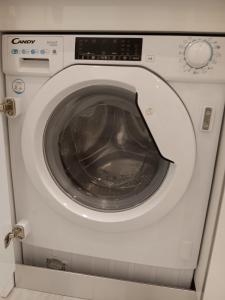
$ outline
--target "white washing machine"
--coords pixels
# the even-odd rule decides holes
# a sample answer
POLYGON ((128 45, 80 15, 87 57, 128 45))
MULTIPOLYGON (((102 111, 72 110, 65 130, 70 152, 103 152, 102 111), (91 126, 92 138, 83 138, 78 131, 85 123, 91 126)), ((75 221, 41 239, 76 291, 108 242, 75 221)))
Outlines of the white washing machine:
POLYGON ((30 223, 31 233, 23 243, 23 247, 30 246, 83 256, 123 263, 128 266, 131 280, 142 280, 137 276, 140 266, 155 274, 152 282, 174 286, 189 287, 196 267, 212 181, 225 101, 225 38, 201 36, 111 35, 59 34, 47 35, 3 35, 3 69, 6 76, 6 96, 15 98, 17 114, 8 120, 12 172, 17 220, 24 219, 30 223))

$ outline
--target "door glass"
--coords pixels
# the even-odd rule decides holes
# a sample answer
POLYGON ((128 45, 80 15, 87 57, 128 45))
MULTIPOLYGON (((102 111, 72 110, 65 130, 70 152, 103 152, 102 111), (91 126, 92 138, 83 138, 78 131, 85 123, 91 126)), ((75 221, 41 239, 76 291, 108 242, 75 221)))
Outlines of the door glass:
POLYGON ((166 175, 170 162, 162 157, 146 125, 138 108, 135 93, 119 87, 98 85, 84 88, 77 91, 65 98, 54 110, 47 123, 44 135, 44 152, 47 165, 52 176, 61 189, 75 202, 92 209, 107 212, 126 210, 141 204, 149 198, 161 185, 166 175))

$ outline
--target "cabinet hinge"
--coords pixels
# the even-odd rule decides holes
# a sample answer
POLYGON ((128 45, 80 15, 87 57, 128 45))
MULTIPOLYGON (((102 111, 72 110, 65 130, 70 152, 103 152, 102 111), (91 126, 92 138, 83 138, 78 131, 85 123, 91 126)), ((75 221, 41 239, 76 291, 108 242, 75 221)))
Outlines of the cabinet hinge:
POLYGON ((22 225, 16 224, 13 228, 11 232, 10 232, 5 236, 4 243, 6 249, 10 244, 11 241, 16 238, 20 240, 23 240, 25 237, 25 229, 22 225))
POLYGON ((16 108, 15 99, 13 98, 5 98, 5 101, 2 103, 0 103, 0 112, 4 113, 5 114, 10 117, 12 117, 16 115, 16 108))

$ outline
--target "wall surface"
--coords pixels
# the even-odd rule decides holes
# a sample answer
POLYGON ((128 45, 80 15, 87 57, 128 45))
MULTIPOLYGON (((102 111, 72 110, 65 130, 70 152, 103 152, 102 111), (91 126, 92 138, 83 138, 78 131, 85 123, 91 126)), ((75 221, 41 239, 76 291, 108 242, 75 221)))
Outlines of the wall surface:
POLYGON ((197 32, 225 32, 225 0, 219 0, 137 0, 53 0, 40 0, 36 1, 24 0, 0 0, 0 31, 13 31, 17 30, 24 31, 31 31, 35 30, 42 31, 58 30, 83 31, 115 31, 119 30, 128 31, 173 31, 178 32, 182 31, 197 32))
POLYGON ((225 276, 225 262, 224 258, 225 252, 225 190, 224 192, 223 200, 218 221, 217 232, 216 232, 214 244, 208 272, 206 283, 203 300, 210 300, 214 299, 219 300, 225 300, 225 286, 224 282, 225 276))

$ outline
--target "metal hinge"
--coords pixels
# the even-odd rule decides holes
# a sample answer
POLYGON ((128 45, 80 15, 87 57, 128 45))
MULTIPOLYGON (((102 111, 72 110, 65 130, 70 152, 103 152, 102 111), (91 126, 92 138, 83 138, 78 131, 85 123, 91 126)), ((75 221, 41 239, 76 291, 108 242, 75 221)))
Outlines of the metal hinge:
POLYGON ((16 115, 16 108, 15 99, 13 98, 5 98, 5 101, 2 103, 0 103, 0 112, 4 113, 5 114, 10 117, 12 117, 16 115))
POLYGON ((5 236, 4 243, 6 249, 10 244, 11 241, 16 238, 20 240, 23 240, 25 237, 25 229, 22 225, 16 224, 13 228, 11 232, 10 232, 5 236))

